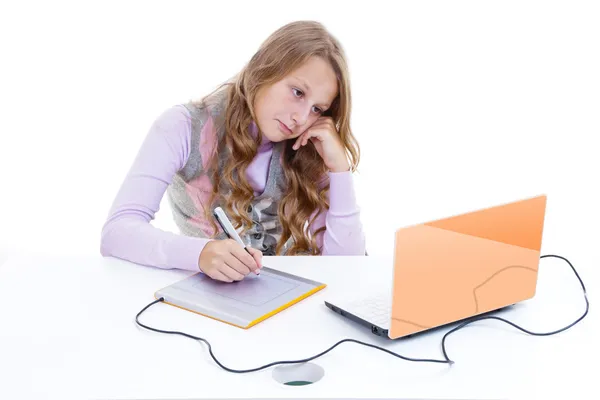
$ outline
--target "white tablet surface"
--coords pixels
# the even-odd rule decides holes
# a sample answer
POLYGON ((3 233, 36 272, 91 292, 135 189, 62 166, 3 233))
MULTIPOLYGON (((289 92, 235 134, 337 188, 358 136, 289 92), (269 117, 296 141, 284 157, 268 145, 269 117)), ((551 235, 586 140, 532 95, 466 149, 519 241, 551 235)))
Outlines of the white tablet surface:
POLYGON ((229 283, 215 280, 202 273, 198 273, 155 292, 155 299, 163 298, 164 302, 241 328, 249 328, 324 288, 325 284, 269 268, 263 267, 260 275, 249 274, 244 280, 229 283))

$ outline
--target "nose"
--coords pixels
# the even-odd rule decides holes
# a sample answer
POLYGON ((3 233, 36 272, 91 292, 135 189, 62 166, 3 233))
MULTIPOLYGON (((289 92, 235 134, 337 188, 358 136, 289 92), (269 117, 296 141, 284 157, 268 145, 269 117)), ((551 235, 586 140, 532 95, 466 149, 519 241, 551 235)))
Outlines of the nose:
POLYGON ((302 126, 307 122, 310 112, 311 107, 307 106, 299 105, 292 115, 292 119, 297 126, 302 126))

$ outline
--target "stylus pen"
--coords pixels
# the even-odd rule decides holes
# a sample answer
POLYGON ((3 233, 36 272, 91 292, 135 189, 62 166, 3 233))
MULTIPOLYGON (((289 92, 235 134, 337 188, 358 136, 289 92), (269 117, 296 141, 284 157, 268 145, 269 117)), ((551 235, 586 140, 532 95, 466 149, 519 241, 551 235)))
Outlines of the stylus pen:
POLYGON ((227 236, 231 239, 234 239, 238 243, 251 255, 252 255, 246 245, 240 237, 222 208, 220 207, 215 208, 213 213, 215 217, 224 231, 227 236))

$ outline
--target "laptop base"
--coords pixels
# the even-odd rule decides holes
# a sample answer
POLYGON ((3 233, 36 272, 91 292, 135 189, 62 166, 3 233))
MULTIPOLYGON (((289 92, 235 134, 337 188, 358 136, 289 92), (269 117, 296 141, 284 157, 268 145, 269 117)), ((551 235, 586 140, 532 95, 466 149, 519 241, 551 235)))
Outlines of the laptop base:
POLYGON ((372 323, 348 311, 342 309, 324 300, 325 305, 330 309, 335 312, 369 329, 375 335, 384 337, 389 338, 388 333, 388 329, 382 327, 372 323))
MULTIPOLYGON (((389 330, 362 318, 348 311, 334 305, 324 300, 324 304, 330 309, 336 313, 347 318, 356 323, 369 329, 373 334, 392 340, 389 336, 389 330)), ((431 332, 436 330, 450 327, 450 325, 462 323, 472 320, 474 320, 512 307, 517 303, 508 305, 480 314, 469 317, 456 321, 449 322, 445 324, 433 327, 403 336, 397 339, 405 339, 421 333, 431 332)))

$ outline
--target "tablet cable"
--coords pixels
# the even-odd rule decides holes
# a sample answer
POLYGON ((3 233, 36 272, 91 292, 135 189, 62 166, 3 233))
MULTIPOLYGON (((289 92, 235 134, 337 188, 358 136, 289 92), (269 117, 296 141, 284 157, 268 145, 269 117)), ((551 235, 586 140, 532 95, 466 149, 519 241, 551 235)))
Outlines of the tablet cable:
POLYGON ((551 257, 560 259, 568 263, 575 274, 581 285, 583 292, 586 305, 585 312, 577 320, 563 328, 553 331, 540 333, 530 331, 519 326, 512 322, 497 316, 485 316, 475 317, 461 323, 446 333, 443 337, 441 342, 442 352, 445 359, 423 359, 406 357, 379 346, 353 339, 343 339, 339 341, 326 350, 311 357, 299 360, 277 361, 255 368, 242 370, 234 369, 225 366, 217 359, 212 350, 212 347, 206 339, 178 331, 170 331, 153 328, 146 325, 140 322, 139 318, 143 312, 153 305, 165 301, 162 297, 152 302, 143 308, 136 316, 136 323, 143 328, 160 333, 179 335, 205 343, 208 347, 209 353, 215 363, 228 372, 237 373, 246 373, 258 371, 279 364, 290 364, 305 363, 322 356, 326 354, 344 342, 352 342, 377 349, 404 360, 416 362, 428 362, 454 365, 454 361, 448 357, 445 344, 447 337, 454 332, 474 322, 489 319, 498 320, 506 323, 528 334, 536 336, 547 336, 556 334, 565 331, 581 321, 588 314, 589 308, 589 303, 585 286, 582 280, 577 272, 571 262, 564 257, 557 255, 548 254, 540 257, 541 258, 551 257))

